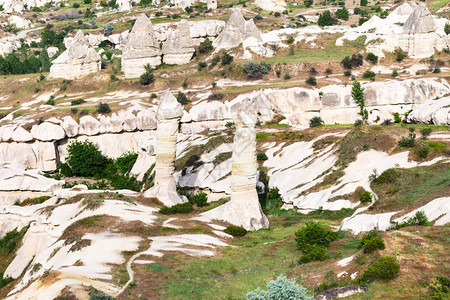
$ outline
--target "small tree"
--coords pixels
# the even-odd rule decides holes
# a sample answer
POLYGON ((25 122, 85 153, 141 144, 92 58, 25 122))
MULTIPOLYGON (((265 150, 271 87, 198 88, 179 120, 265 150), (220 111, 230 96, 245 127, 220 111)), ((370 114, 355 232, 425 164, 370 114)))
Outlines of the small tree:
POLYGON ((153 74, 152 73, 152 67, 149 65, 151 64, 146 64, 144 67, 145 72, 140 76, 140 84, 145 86, 154 83, 155 79, 153 74))
POLYGON ((212 42, 208 39, 210 38, 206 38, 203 42, 201 42, 198 49, 199 53, 208 53, 212 51, 213 49, 212 42))
POLYGON ((308 85, 315 86, 317 85, 317 82, 315 77, 310 77, 305 81, 308 85))
POLYGON ((112 25, 108 24, 107 23, 104 27, 104 35, 107 36, 111 35, 113 30, 113 29, 112 25))
POLYGON ((322 27, 326 26, 330 26, 334 25, 338 23, 338 21, 336 18, 332 17, 331 12, 328 10, 325 11, 319 15, 318 21, 318 25, 322 27))
POLYGON ((89 141, 79 142, 81 141, 77 141, 72 143, 68 147, 68 155, 66 160, 75 176, 80 176, 89 177, 102 174, 103 171, 109 163, 109 159, 102 154, 97 145, 96 145, 89 141))
POLYGON ((225 54, 224 52, 221 58, 222 64, 223 65, 227 65, 231 63, 233 61, 234 57, 231 55, 225 52, 225 54))
POLYGON ((342 7, 342 8, 335 11, 335 16, 340 19, 344 20, 348 20, 349 16, 349 11, 344 7, 342 7))
POLYGON ((104 114, 110 113, 111 111, 111 110, 108 104, 106 103, 104 103, 100 102, 96 109, 97 113, 104 114))
POLYGON ((307 7, 311 7, 312 6, 314 1, 312 0, 304 0, 304 5, 307 7))
POLYGON ((357 103, 360 108, 360 112, 359 113, 361 116, 364 123, 367 123, 368 117, 368 112, 365 108, 364 92, 364 88, 362 88, 360 83, 359 82, 355 80, 353 84, 352 90, 351 92, 353 100, 357 103))
POLYGON ((316 127, 323 125, 324 121, 318 116, 314 116, 316 117, 311 118, 309 122, 309 125, 311 128, 316 127))
POLYGON ((444 30, 447 35, 450 34, 450 23, 446 23, 444 29, 444 30))
POLYGON ((272 280, 267 283, 267 290, 263 290, 259 288, 253 291, 247 293, 247 298, 250 300, 275 300, 279 299, 288 300, 312 300, 315 298, 308 293, 306 288, 302 286, 298 286, 295 279, 288 280, 284 275, 280 275, 276 280, 272 280))
POLYGON ((378 56, 370 52, 371 53, 368 53, 366 57, 366 61, 368 61, 372 63, 373 64, 377 64, 378 60, 378 56))

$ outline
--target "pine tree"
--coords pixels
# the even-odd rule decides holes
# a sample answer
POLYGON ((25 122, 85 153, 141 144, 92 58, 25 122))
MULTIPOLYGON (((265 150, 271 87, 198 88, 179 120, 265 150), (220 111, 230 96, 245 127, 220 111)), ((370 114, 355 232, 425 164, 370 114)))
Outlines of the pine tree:
POLYGON ((44 47, 41 52, 39 58, 42 70, 42 72, 49 72, 50 70, 50 62, 47 50, 44 47))
POLYGON ((365 108, 364 92, 364 88, 362 88, 360 83, 359 82, 355 80, 353 84, 352 90, 351 93, 353 100, 357 103, 360 108, 360 114, 364 123, 367 123, 368 117, 368 112, 365 108))

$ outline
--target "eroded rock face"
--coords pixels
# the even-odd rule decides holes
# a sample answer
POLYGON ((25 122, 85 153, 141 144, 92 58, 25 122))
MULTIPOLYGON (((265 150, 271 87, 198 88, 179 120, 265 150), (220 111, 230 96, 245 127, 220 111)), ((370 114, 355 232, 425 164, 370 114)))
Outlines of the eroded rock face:
POLYGON ((178 24, 176 30, 171 33, 166 41, 163 45, 162 49, 163 57, 163 61, 168 64, 175 64, 179 65, 189 63, 195 51, 194 47, 194 43, 192 38, 190 34, 190 28, 189 24, 187 20, 183 19, 178 24))
POLYGON ((31 130, 31 135, 36 139, 42 141, 51 141, 63 139, 66 135, 64 130, 61 126, 45 121, 47 122, 44 122, 39 125, 34 125, 31 130))
POLYGON ((39 0, 0 0, 0 5, 2 5, 4 10, 4 12, 8 13, 17 12, 22 12, 25 8, 25 4, 28 9, 29 9, 33 7, 41 7, 45 5, 47 3, 52 2, 56 4, 60 2, 59 0, 55 1, 39 0))
POLYGON ((64 52, 54 60, 50 70, 49 78, 59 78, 72 79, 79 78, 94 72, 98 72, 101 68, 101 58, 94 48, 90 46, 86 38, 81 30, 79 30, 72 41, 64 52))
POLYGON ((264 214, 260 205, 256 189, 257 175, 256 146, 256 137, 255 126, 257 118, 253 102, 247 99, 242 105, 236 121, 236 130, 234 138, 232 158, 231 187, 231 200, 223 205, 202 214, 200 218, 209 219, 217 219, 225 221, 235 225, 242 226, 248 230, 256 230, 269 227, 269 222, 267 218, 264 214))
POLYGON ((286 10, 287 5, 285 1, 283 0, 256 0, 255 3, 255 5, 263 9, 263 10, 277 12, 281 12, 285 10, 286 10))
POLYGON ((145 14, 141 14, 137 19, 128 37, 124 46, 122 58, 122 69, 124 72, 126 78, 137 78, 145 72, 144 66, 149 63, 153 68, 161 64, 161 52, 160 47, 155 35, 151 21, 145 14))
POLYGON ((41 174, 39 170, 26 170, 19 166, 6 162, 0 164, 0 191, 34 191, 49 192, 58 189, 62 188, 64 181, 58 181, 54 179, 45 177, 41 174))
POLYGON ((156 115, 157 122, 157 135, 155 152, 156 156, 155 177, 154 181, 155 185, 144 193, 144 197, 155 197, 160 201, 167 206, 172 206, 186 201, 179 196, 176 190, 176 183, 174 177, 174 166, 176 154, 176 141, 178 130, 179 121, 183 113, 183 107, 169 91, 166 91, 162 94, 156 115))
POLYGON ((439 125, 450 125, 450 97, 444 97, 437 99, 431 99, 427 101, 413 110, 408 116, 408 121, 414 123, 432 124, 439 125))

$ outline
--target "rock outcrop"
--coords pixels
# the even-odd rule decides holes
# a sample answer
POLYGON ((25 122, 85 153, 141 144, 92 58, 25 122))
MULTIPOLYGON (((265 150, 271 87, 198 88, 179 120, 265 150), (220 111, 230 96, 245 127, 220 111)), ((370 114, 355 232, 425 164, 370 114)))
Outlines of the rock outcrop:
POLYGON ((217 9, 217 0, 207 0, 207 9, 212 9, 210 10, 217 9))
POLYGON ((183 107, 169 91, 166 91, 162 94, 156 115, 157 122, 157 132, 155 153, 156 157, 155 176, 155 185, 144 193, 144 197, 155 197, 165 205, 169 207, 186 201, 176 192, 176 183, 174 177, 174 166, 176 154, 176 144, 179 122, 183 112, 183 107))
POLYGON ((183 19, 178 24, 176 30, 171 33, 166 41, 163 45, 162 50, 164 63, 169 64, 173 64, 180 65, 184 64, 189 63, 192 58, 195 51, 194 47, 194 43, 192 38, 190 34, 190 28, 189 24, 187 20, 183 19))
POLYGON ((285 1, 283 0, 256 0, 255 3, 255 5, 263 9, 264 10, 272 12, 281 12, 287 9, 287 5, 285 1))
POLYGON ((66 50, 54 60, 50 69, 50 78, 55 78, 74 79, 79 78, 91 73, 98 72, 101 68, 101 59, 95 49, 89 45, 82 31, 80 29, 66 50))
POLYGON ((450 97, 444 97, 437 99, 431 99, 427 101, 413 110, 408 116, 408 121, 414 123, 432 124, 439 125, 450 125, 450 97))
POLYGON ((384 52, 392 52, 399 48, 407 52, 409 57, 416 58, 424 58, 432 56, 436 50, 440 51, 448 47, 450 42, 443 28, 448 20, 442 19, 434 18, 426 6, 412 2, 404 2, 401 6, 397 7, 386 19, 381 19, 377 16, 373 16, 370 20, 366 22, 359 27, 348 30, 344 35, 335 42, 339 46, 343 45, 345 40, 355 40, 359 37, 366 36, 365 42, 367 50, 381 57, 384 57, 384 52))
POLYGON ((3 9, 4 12, 9 13, 17 12, 21 13, 25 8, 25 6, 29 9, 33 8, 34 7, 41 7, 45 6, 45 4, 49 3, 53 3, 57 4, 60 3, 60 0, 55 1, 45 0, 0 0, 0 5, 2 5, 3 9))
POLYGON ((252 101, 248 99, 243 102, 236 121, 236 130, 234 138, 232 158, 231 187, 232 191, 231 196, 231 200, 223 205, 202 214, 200 219, 216 219, 225 221, 235 225, 242 226, 248 230, 256 230, 269 227, 269 222, 267 218, 264 214, 260 205, 256 189, 257 175, 256 146, 256 136, 255 127, 257 116, 252 101))
POLYGON ((144 66, 148 64, 152 67, 155 67, 161 64, 161 54, 162 54, 158 40, 156 39, 152 24, 149 18, 144 14, 140 14, 135 23, 129 35, 128 36, 123 49, 122 62, 122 69, 126 78, 137 78, 145 72, 144 66))

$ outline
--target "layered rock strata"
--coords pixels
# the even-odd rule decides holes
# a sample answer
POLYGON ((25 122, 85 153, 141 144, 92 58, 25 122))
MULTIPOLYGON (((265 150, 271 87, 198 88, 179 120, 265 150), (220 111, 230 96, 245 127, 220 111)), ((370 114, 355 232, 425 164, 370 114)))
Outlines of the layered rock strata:
POLYGON ((159 43, 156 38, 151 21, 145 14, 140 14, 127 38, 123 49, 122 62, 122 69, 126 78, 137 78, 145 72, 145 65, 149 64, 151 67, 155 67, 161 64, 161 54, 162 54, 159 43))
POLYGON ((72 41, 64 52, 54 60, 50 69, 50 78, 55 78, 74 79, 79 78, 91 73, 98 72, 101 68, 101 58, 94 48, 90 46, 81 30, 79 30, 72 41))
POLYGON ((154 186, 144 193, 144 197, 155 197, 165 205, 170 206, 185 202, 183 198, 179 196, 176 190, 176 183, 174 177, 174 166, 176 155, 176 142, 179 124, 183 111, 183 107, 169 91, 165 91, 161 97, 156 116, 157 122, 156 147, 155 150, 156 160, 154 186))
POLYGON ((232 156, 231 187, 231 200, 223 205, 212 210, 202 214, 201 219, 216 219, 225 221, 235 225, 244 227, 248 230, 256 230, 269 227, 269 222, 267 218, 264 214, 260 205, 256 189, 257 177, 256 142, 256 137, 255 126, 257 118, 253 103, 249 98, 243 102, 236 121, 236 130, 234 138, 232 156))
POLYGON ((162 50, 164 63, 169 64, 175 64, 179 65, 189 63, 192 58, 195 51, 194 47, 194 43, 192 38, 190 34, 190 28, 189 24, 187 20, 183 19, 178 24, 176 30, 171 33, 166 41, 163 45, 162 50))

